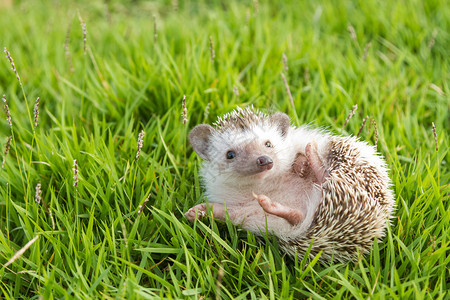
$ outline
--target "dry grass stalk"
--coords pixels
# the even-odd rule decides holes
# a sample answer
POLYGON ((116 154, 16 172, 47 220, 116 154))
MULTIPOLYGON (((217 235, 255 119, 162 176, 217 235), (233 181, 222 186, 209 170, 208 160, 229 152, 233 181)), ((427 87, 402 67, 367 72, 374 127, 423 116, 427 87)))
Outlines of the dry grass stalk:
MULTIPOLYGON (((4 265, 0 263, 0 265, 13 274, 17 275, 18 274, 22 274, 27 272, 31 273, 31 272, 35 273, 35 271, 31 271, 25 270, 17 272, 15 272, 11 269, 4 265)), ((30 281, 21 276, 20 277, 20 278, 28 283, 30 283, 30 281)))
POLYGON ((282 73, 281 72, 281 76, 283 80, 287 93, 293 109, 295 110, 294 100, 293 99, 288 83, 284 74, 282 73))
POLYGON ((187 116, 186 100, 186 96, 184 94, 182 101, 182 110, 183 124, 186 125, 188 121, 187 116))
POLYGON ((381 269, 380 269, 377 274, 374 285, 368 298, 368 300, 370 300, 370 298, 373 294, 375 289, 378 285, 377 284, 379 278, 380 272, 381 274, 381 269))
POLYGON ((10 136, 7 141, 6 145, 5 146, 5 150, 3 159, 2 163, 2 167, 3 169, 6 162, 6 158, 8 154, 10 149, 10 145, 12 138, 12 136, 10 136))
POLYGON ((436 129, 434 122, 432 122, 432 129, 434 137, 435 143, 435 147, 437 153, 438 151, 438 143, 436 129))
POLYGON ((370 43, 367 43, 364 50, 363 58, 364 62, 367 58, 369 49, 370 49, 372 42, 368 42, 370 43))
POLYGON ((428 86, 435 91, 440 95, 442 96, 445 95, 445 94, 442 89, 438 86, 432 83, 428 86))
POLYGON ((4 266, 5 267, 11 264, 16 260, 21 257, 26 250, 31 247, 31 246, 39 237, 38 235, 31 240, 22 248, 18 251, 16 253, 4 266))
POLYGON ((10 112, 9 107, 7 103, 6 95, 3 95, 3 100, 5 107, 6 114, 7 116, 7 120, 9 125, 12 131, 12 124, 10 112))
POLYGON ((78 185, 78 172, 79 174, 78 168, 77 161, 78 160, 74 159, 73 164, 73 186, 77 187, 78 185))
POLYGON ((49 208, 48 212, 52 223, 52 229, 55 230, 56 230, 55 222, 52 214, 52 212, 49 208))
POLYGON ((36 128, 38 124, 39 118, 39 97, 37 97, 36 102, 34 106, 34 127, 36 128))
POLYGON ((86 24, 81 17, 80 13, 79 15, 78 13, 79 20, 81 24, 83 35, 83 45, 84 55, 86 55, 87 33, 86 24))
POLYGON ((363 121, 361 126, 358 132, 357 137, 359 137, 365 125, 367 120, 369 117, 370 116, 366 116, 363 121))
POLYGON ((149 194, 146 198, 143 203, 139 208, 138 215, 140 215, 143 211, 145 209, 146 205, 150 198, 151 194, 150 192, 149 194))
POLYGON ((212 41, 212 36, 209 37, 210 43, 210 51, 211 61, 214 62, 215 54, 213 40, 212 41))
POLYGON ((372 123, 374 127, 374 135, 375 143, 375 147, 377 147, 378 137, 377 128, 377 124, 375 120, 376 119, 372 119, 372 123))
POLYGON ((16 77, 18 80, 20 85, 22 85, 20 77, 14 63, 13 59, 10 54, 6 47, 4 47, 4 52, 6 55, 6 56, 10 62, 11 66, 11 70, 15 73, 16 77))
POLYGON ((288 72, 288 60, 286 55, 285 54, 284 52, 282 55, 282 60, 284 68, 285 71, 288 72))
POLYGON ((137 148, 138 146, 136 156, 136 162, 139 159, 141 150, 143 146, 143 141, 145 134, 144 130, 143 130, 139 133, 138 137, 137 148))
POLYGON ((342 128, 345 128, 348 123, 348 122, 350 119, 354 114, 358 107, 357 104, 355 104, 347 117, 344 123, 342 128))

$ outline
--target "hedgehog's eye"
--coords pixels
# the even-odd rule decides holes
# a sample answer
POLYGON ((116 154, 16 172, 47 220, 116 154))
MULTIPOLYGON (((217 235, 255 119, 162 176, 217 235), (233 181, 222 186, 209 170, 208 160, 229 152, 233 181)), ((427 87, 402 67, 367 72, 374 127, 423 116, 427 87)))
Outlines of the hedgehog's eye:
POLYGON ((228 151, 227 154, 227 159, 231 159, 235 158, 236 155, 234 151, 228 151))
POLYGON ((265 144, 266 147, 273 147, 273 146, 270 141, 267 141, 265 144))

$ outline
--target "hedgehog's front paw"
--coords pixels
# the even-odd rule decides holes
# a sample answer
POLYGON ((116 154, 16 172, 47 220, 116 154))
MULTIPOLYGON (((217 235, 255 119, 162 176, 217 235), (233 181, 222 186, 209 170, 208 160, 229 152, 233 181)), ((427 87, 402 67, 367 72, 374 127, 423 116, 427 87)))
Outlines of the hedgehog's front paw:
POLYGON ((185 214, 186 218, 191 222, 195 222, 193 221, 198 218, 200 219, 206 216, 207 212, 207 208, 206 203, 201 203, 189 209, 185 214))
POLYGON ((311 169, 308 160, 306 156, 300 153, 299 152, 296 156, 296 157, 292 166, 292 171, 299 176, 299 177, 304 178, 308 177, 311 169))
POLYGON ((320 184, 324 183, 326 175, 327 176, 328 175, 325 169, 324 165, 319 156, 318 151, 318 147, 316 142, 311 142, 313 143, 308 143, 305 149, 305 154, 308 160, 308 162, 312 170, 315 175, 317 182, 320 184))

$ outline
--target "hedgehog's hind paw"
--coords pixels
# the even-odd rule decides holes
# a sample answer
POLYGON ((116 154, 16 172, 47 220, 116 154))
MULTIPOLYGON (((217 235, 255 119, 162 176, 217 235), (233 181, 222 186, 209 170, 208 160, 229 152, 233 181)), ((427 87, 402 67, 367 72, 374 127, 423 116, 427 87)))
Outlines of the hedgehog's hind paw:
POLYGON ((290 224, 293 226, 297 225, 304 220, 304 216, 301 211, 297 209, 293 209, 287 206, 285 206, 280 203, 271 201, 270 198, 264 195, 256 195, 254 192, 253 195, 265 212, 282 218, 286 220, 290 224))

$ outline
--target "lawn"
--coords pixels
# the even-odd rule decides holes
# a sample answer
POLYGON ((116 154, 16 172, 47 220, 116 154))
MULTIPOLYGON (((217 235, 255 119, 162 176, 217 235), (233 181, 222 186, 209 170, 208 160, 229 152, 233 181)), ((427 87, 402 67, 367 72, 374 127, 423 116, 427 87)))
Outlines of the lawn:
POLYGON ((17 1, 0 1, 0 46, 7 49, 0 61, 0 88, 9 109, 0 111, 0 148, 2 165, 0 172, 0 296, 4 298, 160 298, 259 298, 450 299, 450 200, 449 109, 450 5, 445 0, 416 1, 221 1, 17 1), (384 239, 375 241, 371 252, 356 262, 323 264, 314 259, 293 259, 279 252, 276 241, 268 236, 262 244, 253 235, 241 229, 208 218, 191 225, 183 215, 193 205, 204 201, 198 173, 201 162, 186 140, 189 130, 199 123, 211 123, 237 106, 253 105, 266 112, 285 111, 295 125, 310 124, 341 135, 357 135, 366 119, 359 138, 373 144, 386 157, 397 203, 394 219, 384 239), (345 120, 355 104, 358 108, 344 127, 345 120), (185 95, 187 122, 182 116, 185 95))

